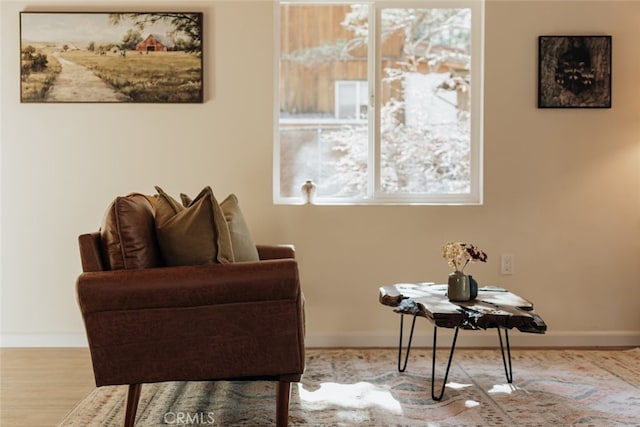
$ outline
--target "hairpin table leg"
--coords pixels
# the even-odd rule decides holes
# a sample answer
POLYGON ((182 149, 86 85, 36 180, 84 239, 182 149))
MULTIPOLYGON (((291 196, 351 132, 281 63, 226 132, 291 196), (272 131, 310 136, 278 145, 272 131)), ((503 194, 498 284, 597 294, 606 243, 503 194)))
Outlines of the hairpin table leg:
POLYGON ((404 361, 404 363, 401 368, 402 351, 403 333, 403 320, 404 314, 401 314, 400 321, 399 348, 398 346, 398 372, 405 372, 408 361, 414 329, 416 320, 416 315, 413 316, 413 320, 409 337, 407 349, 404 361))
POLYGON ((510 348, 509 338, 508 333, 508 329, 505 328, 505 337, 507 350, 508 360, 508 369, 507 366, 507 360, 505 359, 505 355, 502 337, 501 332, 501 328, 497 328, 499 338, 502 357, 506 378, 509 384, 511 384, 513 379, 512 366, 510 348))
POLYGON ((445 374, 441 390, 439 396, 436 397, 434 389, 435 387, 435 369, 436 357, 437 335, 437 326, 434 326, 434 334, 432 354, 432 378, 431 391, 432 399, 436 401, 440 401, 443 397, 446 385, 449 372, 451 365, 456 343, 457 338, 459 330, 459 327, 456 327, 449 356, 445 374))

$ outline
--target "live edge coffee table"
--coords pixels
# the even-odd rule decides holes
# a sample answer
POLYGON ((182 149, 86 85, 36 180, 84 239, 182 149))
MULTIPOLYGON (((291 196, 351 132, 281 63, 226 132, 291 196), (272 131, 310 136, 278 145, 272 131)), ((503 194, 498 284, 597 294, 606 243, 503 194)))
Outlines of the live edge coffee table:
POLYGON ((415 324, 417 317, 426 317, 434 326, 432 356, 431 389, 432 399, 438 401, 442 399, 452 361, 459 329, 478 330, 493 328, 497 329, 504 368, 507 381, 511 384, 513 378, 508 330, 514 328, 522 332, 542 334, 548 329, 542 318, 534 312, 532 303, 502 288, 492 287, 480 288, 476 299, 465 302, 451 302, 446 295, 447 285, 425 283, 423 284, 397 284, 380 288, 379 299, 383 305, 394 307, 394 311, 400 314, 400 328, 398 354, 398 371, 404 372, 407 365, 415 324), (455 329, 441 391, 437 396, 434 391, 437 336, 438 327, 451 328, 455 329), (414 316, 403 365, 402 363, 403 327, 404 314, 414 316), (504 330, 507 357, 506 357, 501 330, 504 330))

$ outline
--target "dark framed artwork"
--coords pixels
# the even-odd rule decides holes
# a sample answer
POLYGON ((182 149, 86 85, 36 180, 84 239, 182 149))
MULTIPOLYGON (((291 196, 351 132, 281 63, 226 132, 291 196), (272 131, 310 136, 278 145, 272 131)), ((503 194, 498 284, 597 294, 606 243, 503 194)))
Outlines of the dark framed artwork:
POLYGON ((539 36, 538 108, 611 108, 612 68, 612 36, 539 36))
POLYGON ((203 13, 183 12, 20 12, 21 103, 202 103, 203 99, 203 13))

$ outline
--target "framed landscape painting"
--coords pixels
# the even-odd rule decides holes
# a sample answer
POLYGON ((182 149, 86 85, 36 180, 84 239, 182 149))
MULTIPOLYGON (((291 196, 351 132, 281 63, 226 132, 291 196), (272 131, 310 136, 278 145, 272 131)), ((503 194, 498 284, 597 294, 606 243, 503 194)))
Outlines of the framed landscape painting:
POLYGON ((539 36, 539 63, 538 108, 611 108, 612 76, 612 36, 539 36))
POLYGON ((100 12, 20 12, 21 102, 26 103, 199 103, 203 102, 203 51, 202 47, 203 13, 183 12, 106 13, 100 12))

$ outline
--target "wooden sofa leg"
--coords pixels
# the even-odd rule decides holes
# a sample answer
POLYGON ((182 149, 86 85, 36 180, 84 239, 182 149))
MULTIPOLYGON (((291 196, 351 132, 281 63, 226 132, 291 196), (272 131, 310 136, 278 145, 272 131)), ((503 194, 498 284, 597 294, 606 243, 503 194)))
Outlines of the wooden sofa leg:
POLYGON ((276 427, 287 427, 288 425, 289 406, 290 394, 290 389, 291 383, 286 381, 279 381, 277 386, 276 409, 276 427))
POLYGON ((133 427, 135 423, 137 408, 141 391, 142 384, 130 384, 128 389, 128 393, 126 405, 126 409, 123 427, 133 427))

